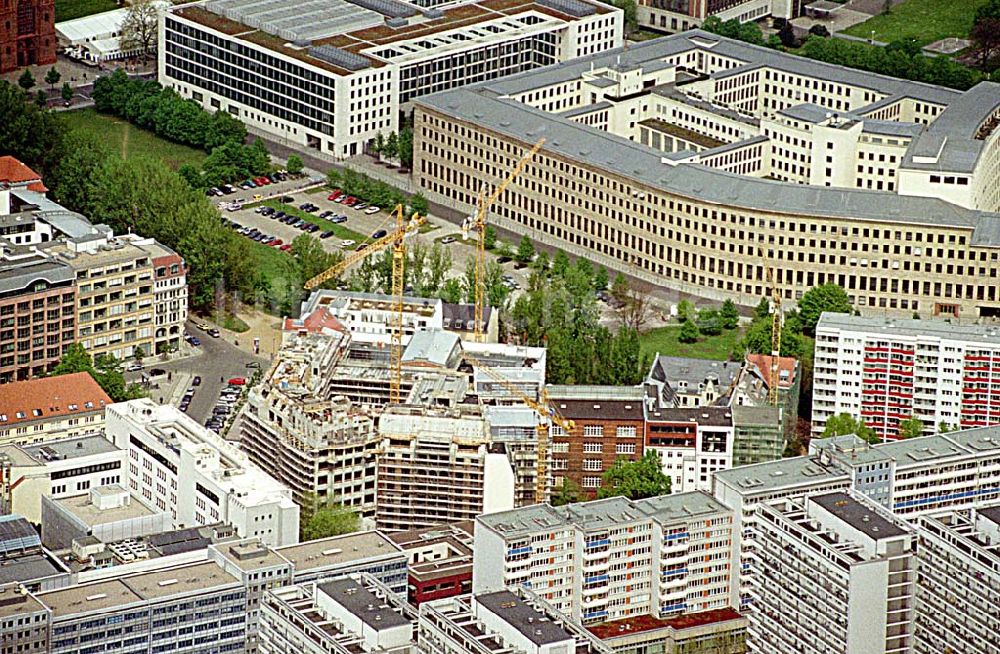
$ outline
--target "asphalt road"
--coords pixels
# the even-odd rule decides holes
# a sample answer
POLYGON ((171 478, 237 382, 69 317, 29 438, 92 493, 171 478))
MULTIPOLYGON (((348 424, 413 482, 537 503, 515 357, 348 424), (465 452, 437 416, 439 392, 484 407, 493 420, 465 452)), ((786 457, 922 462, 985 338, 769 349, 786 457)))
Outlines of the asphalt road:
MULTIPOLYGON (((195 376, 201 376, 201 385, 197 386, 187 414, 203 425, 208 419, 223 387, 228 379, 235 377, 251 377, 256 370, 247 367, 246 363, 257 362, 262 368, 270 364, 267 358, 251 355, 220 338, 212 338, 189 321, 186 326, 187 332, 201 340, 200 355, 169 362, 160 362, 152 358, 145 361, 145 372, 159 367, 170 374, 154 377, 151 382, 159 387, 150 390, 154 401, 177 405, 195 376)), ((130 372, 130 380, 134 380, 139 374, 130 372)))

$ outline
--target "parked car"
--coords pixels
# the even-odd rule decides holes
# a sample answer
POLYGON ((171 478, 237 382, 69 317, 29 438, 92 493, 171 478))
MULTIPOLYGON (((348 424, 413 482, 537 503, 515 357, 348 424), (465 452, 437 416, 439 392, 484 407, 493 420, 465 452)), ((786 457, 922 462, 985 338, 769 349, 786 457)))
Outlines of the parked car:
POLYGON ((193 346, 200 346, 201 342, 197 337, 193 336, 189 336, 185 339, 193 346))
POLYGON ((306 208, 312 205, 308 202, 306 202, 301 204, 297 207, 301 210, 306 210, 306 208))
POLYGON ((283 245, 283 240, 279 238, 275 238, 269 245, 276 247, 283 245))
POLYGON ((281 197, 281 202, 289 204, 294 202, 294 197, 289 195, 286 195, 281 197))
POLYGON ((197 386, 201 385, 203 379, 199 376, 195 376, 192 381, 192 386, 197 386))
POLYGON ((340 189, 336 189, 331 193, 329 194, 328 199, 330 201, 335 201, 344 194, 340 189))
POLYGON ((343 215, 338 215, 331 218, 330 221, 336 224, 340 224, 343 223, 347 221, 347 216, 343 215))
POLYGON ((128 372, 133 372, 143 370, 142 364, 138 362, 132 362, 127 365, 126 370, 128 372))
POLYGON ((508 263, 512 261, 512 258, 507 256, 502 256, 497 259, 498 263, 503 264, 508 263))
POLYGON ((232 386, 243 386, 246 382, 245 378, 241 377, 235 377, 228 380, 228 384, 232 386))
POLYGON ((452 236, 448 236, 441 239, 441 243, 445 245, 450 244, 456 242, 456 237, 452 236))
POLYGON ((286 244, 280 246, 279 250, 283 251, 287 251, 291 249, 291 245, 286 243, 286 244))
POLYGON ((365 214, 372 215, 377 213, 380 211, 380 207, 372 205, 372 206, 367 207, 365 210, 365 214))
POLYGON ((383 229, 380 229, 373 233, 371 236, 372 239, 379 239, 387 235, 387 231, 383 229))
POLYGON ((352 208, 356 210, 362 210, 368 207, 368 203, 360 202, 353 205, 352 204, 352 208))
POLYGON ((216 338, 220 338, 221 334, 219 330, 215 328, 210 329, 208 333, 211 337, 216 338))
POLYGON ((352 196, 347 197, 344 201, 341 203, 347 206, 352 206, 359 201, 358 199, 352 196))
POLYGON ((340 243, 340 247, 345 248, 351 247, 355 245, 356 241, 349 239, 345 239, 347 240, 342 240, 340 243))
POLYGON ((327 230, 323 232, 319 235, 320 240, 321 239, 325 239, 329 238, 335 234, 332 230, 327 230))

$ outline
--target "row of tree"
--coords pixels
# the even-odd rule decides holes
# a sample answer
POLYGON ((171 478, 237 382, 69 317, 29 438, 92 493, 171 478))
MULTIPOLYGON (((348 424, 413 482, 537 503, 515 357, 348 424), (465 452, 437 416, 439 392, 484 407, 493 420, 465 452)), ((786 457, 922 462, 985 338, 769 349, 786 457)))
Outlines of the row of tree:
POLYGON ((94 83, 92 98, 98 111, 118 116, 143 129, 149 130, 162 137, 175 142, 202 149, 209 153, 216 147, 229 143, 243 144, 247 136, 246 128, 242 123, 227 112, 219 111, 213 114, 204 111, 196 101, 182 98, 174 90, 162 87, 157 81, 130 79, 122 69, 117 69, 113 74, 100 77, 94 83))
POLYGON ((370 148, 372 154, 393 161, 398 161, 403 167, 408 169, 412 167, 413 151, 413 131, 411 127, 403 126, 398 134, 394 131, 385 136, 381 132, 377 133, 374 142, 370 148))
POLYGON ((739 324, 739 314, 735 304, 732 300, 727 299, 722 305, 720 309, 706 308, 695 313, 690 302, 683 300, 678 305, 678 318, 682 324, 678 340, 683 343, 695 343, 701 335, 712 336, 720 335, 725 331, 730 331, 737 328, 739 324))
MULTIPOLYGON (((662 472, 662 463, 656 451, 648 450, 638 460, 632 461, 625 457, 618 458, 610 469, 603 473, 597 495, 599 499, 622 496, 634 500, 671 494, 671 478, 662 472)), ((564 478, 563 483, 555 491, 552 498, 552 505, 558 506, 581 501, 587 498, 579 485, 569 478, 564 478)))

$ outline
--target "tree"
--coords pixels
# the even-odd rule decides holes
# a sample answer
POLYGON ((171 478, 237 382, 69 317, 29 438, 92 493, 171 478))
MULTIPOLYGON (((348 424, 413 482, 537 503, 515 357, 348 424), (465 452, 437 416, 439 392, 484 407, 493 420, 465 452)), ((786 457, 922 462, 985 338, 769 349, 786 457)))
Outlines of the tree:
POLYGON ((496 230, 493 226, 488 224, 485 226, 484 241, 485 250, 493 250, 496 245, 498 237, 496 230))
POLYGON ((35 79, 30 70, 26 68, 18 79, 18 85, 22 88, 25 93, 29 92, 36 84, 35 79))
POLYGON ((713 336, 721 334, 723 329, 723 324, 718 310, 707 308, 699 311, 696 322, 699 332, 709 336, 713 336))
POLYGON ((526 264, 531 262, 534 258, 535 252, 533 244, 531 240, 527 235, 523 235, 520 241, 514 258, 519 262, 526 264))
POLYGON ((829 417, 822 434, 823 437, 830 437, 848 435, 855 435, 873 444, 881 442, 874 430, 862 421, 856 419, 848 413, 842 413, 829 417))
POLYGON ((689 344, 697 342, 700 335, 699 327, 689 317, 682 325, 678 338, 681 343, 689 344))
POLYGON ((308 496, 302 507, 303 511, 301 533, 303 541, 309 541, 356 532, 361 529, 361 521, 358 514, 339 503, 330 501, 320 504, 314 497, 308 496))
POLYGON ((767 298, 762 298, 754 310, 753 320, 760 320, 769 317, 771 312, 770 303, 767 298))
POLYGON ((612 467, 602 475, 602 484, 598 492, 598 498, 621 496, 635 500, 669 494, 671 490, 671 479, 663 473, 659 455, 652 451, 647 451, 638 461, 630 461, 624 457, 619 458, 612 467))
POLYGON ((610 295, 617 301, 623 303, 626 301, 629 290, 629 285, 624 275, 620 272, 618 272, 615 277, 610 290, 610 295))
POLYGON ((300 156, 292 154, 288 158, 286 164, 286 168, 288 172, 294 175, 299 175, 303 170, 304 164, 300 156))
POLYGON ((899 422, 899 436, 905 439, 923 436, 923 422, 914 417, 899 422))
POLYGON ((65 103, 70 103, 74 95, 73 89, 68 82, 67 82, 62 85, 61 92, 61 97, 65 103))
POLYGON ((810 28, 809 33, 818 37, 827 38, 831 36, 830 32, 826 26, 821 24, 815 24, 810 28))
POLYGON ((380 130, 376 135, 374 143, 371 148, 373 153, 377 156, 379 156, 384 152, 385 146, 385 138, 380 130))
POLYGON ((45 91, 39 90, 34 97, 34 101, 36 105, 41 109, 47 108, 48 102, 48 97, 45 91))
POLYGON ((795 34, 795 30, 791 23, 787 23, 778 31, 778 36, 783 46, 787 48, 795 48, 798 44, 798 40, 795 34))
POLYGON ((622 325, 635 330, 641 330, 649 318, 651 310, 649 299, 649 288, 644 285, 640 286, 627 286, 623 293, 619 288, 615 298, 621 303, 616 310, 622 325))
POLYGON ((125 401, 144 396, 144 391, 136 384, 126 385, 121 365, 115 357, 107 355, 99 355, 95 361, 82 345, 74 342, 67 350, 49 376, 57 376, 82 372, 88 373, 115 402, 125 401))
POLYGON ((133 357, 136 362, 141 364, 142 361, 146 355, 144 349, 140 346, 136 346, 133 351, 133 357))
POLYGON ((969 37, 973 44, 974 51, 978 54, 979 67, 984 70, 992 70, 995 66, 997 58, 1000 57, 1000 16, 983 16, 975 21, 970 31, 969 37))
POLYGON ((53 90, 55 85, 61 80, 61 75, 55 67, 51 67, 47 72, 44 79, 46 83, 48 83, 50 87, 50 90, 53 90))
POLYGON ((531 265, 533 269, 547 276, 550 266, 550 261, 548 253, 543 250, 538 252, 534 260, 531 265))
POLYGON ((68 348, 50 374, 50 376, 57 376, 82 372, 87 372, 94 376, 93 360, 82 344, 78 343, 73 343, 68 348))
POLYGON ((454 277, 446 280, 441 288, 440 297, 445 303, 458 304, 462 302, 463 293, 462 288, 462 284, 459 279, 454 277))
POLYGON ((814 287, 805 292, 798 303, 798 313, 800 324, 804 333, 810 336, 814 335, 816 326, 822 313, 826 312, 839 313, 851 313, 852 309, 849 297, 844 289, 837 284, 830 283, 814 287))
POLYGON ((593 280, 593 286, 595 291, 604 291, 608 288, 609 282, 609 277, 607 269, 603 266, 597 268, 594 273, 593 280))
POLYGON ((397 132, 391 132, 386 139, 382 152, 386 158, 392 160, 397 158, 399 153, 399 142, 397 132))
POLYGON ((945 421, 941 421, 938 426, 938 434, 944 434, 953 430, 949 426, 945 421))
POLYGON ((735 304, 732 300, 728 299, 722 305, 719 316, 722 324, 723 329, 730 330, 735 329, 739 323, 739 314, 735 304))
POLYGON ((560 506, 579 502, 583 495, 581 487, 568 477, 564 477, 562 483, 558 488, 555 495, 552 498, 551 506, 560 506))
POLYGON ((411 127, 407 126, 402 129, 399 134, 398 145, 398 155, 402 166, 406 168, 411 168, 413 159, 413 132, 411 127))
POLYGON ((696 314, 693 304, 687 300, 680 300, 677 305, 677 319, 682 323, 693 319, 696 314))
POLYGON ((141 53, 143 63, 147 61, 147 56, 156 42, 157 37, 158 9, 152 0, 134 0, 128 7, 120 28, 119 40, 123 51, 132 51, 141 53))
POLYGON ((409 204, 411 211, 425 217, 429 211, 429 204, 424 195, 420 193, 416 193, 410 197, 409 204))

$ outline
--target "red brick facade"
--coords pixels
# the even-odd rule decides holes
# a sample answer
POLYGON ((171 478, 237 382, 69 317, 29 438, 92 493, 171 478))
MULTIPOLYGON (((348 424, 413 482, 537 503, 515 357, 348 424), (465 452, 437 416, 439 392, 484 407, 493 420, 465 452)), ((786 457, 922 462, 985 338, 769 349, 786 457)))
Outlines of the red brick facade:
POLYGON ((0 74, 17 70, 30 65, 50 65, 56 63, 57 41, 54 25, 55 13, 54 0, 0 0, 0 74))
POLYGON ((564 418, 574 421, 576 429, 572 437, 557 429, 553 431, 553 475, 557 494, 562 480, 569 479, 582 489, 584 498, 596 498, 601 476, 621 457, 634 461, 642 457, 645 432, 645 423, 642 398, 610 399, 603 392, 595 392, 593 398, 580 398, 581 390, 567 391, 573 398, 562 398, 560 388, 549 386, 550 400, 564 418))

